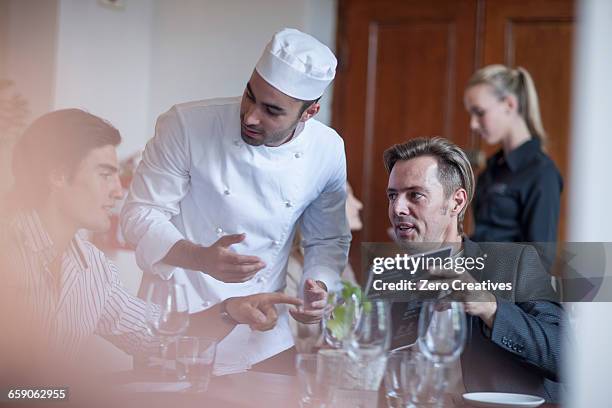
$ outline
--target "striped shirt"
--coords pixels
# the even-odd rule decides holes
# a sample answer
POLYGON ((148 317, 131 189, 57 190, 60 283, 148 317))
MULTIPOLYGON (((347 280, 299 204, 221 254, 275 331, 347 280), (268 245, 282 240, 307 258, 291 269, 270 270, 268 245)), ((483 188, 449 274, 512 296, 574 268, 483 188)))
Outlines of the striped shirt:
POLYGON ((56 253, 53 243, 44 228, 36 212, 22 212, 3 226, 2 239, 5 258, 0 272, 3 278, 2 297, 4 304, 0 311, 15 338, 26 342, 36 337, 36 346, 63 358, 74 358, 86 339, 94 333, 102 336, 129 354, 149 354, 157 351, 158 344, 147 328, 145 316, 145 302, 129 294, 121 285, 116 268, 96 246, 75 235, 62 255, 56 253), (61 263, 58 276, 54 276, 51 265, 59 257, 61 263))

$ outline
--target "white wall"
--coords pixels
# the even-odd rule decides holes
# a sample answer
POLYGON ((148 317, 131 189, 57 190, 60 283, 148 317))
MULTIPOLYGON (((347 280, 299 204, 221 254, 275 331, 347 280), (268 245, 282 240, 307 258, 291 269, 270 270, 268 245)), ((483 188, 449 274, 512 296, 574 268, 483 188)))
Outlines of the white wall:
MULTIPOLYGON (((587 242, 612 242, 612 219, 609 208, 612 201, 612 184, 609 179, 610 153, 612 149, 612 139, 610 135, 610 96, 612 92, 612 77, 609 70, 612 65, 612 49, 609 42, 612 37, 612 3, 608 0, 583 0, 578 3, 578 27, 576 40, 573 117, 570 178, 569 229, 569 240, 587 242)), ((574 344, 569 344, 565 350, 567 379, 571 387, 567 403, 567 407, 610 407, 610 377, 612 373, 612 355, 609 344, 612 337, 612 303, 582 303, 574 305, 574 344)), ((611 274, 612 254, 607 254, 607 275, 611 274)))
MULTIPOLYGON (((337 0, 311 0, 306 3, 306 12, 305 17, 304 30, 314 36, 331 49, 335 54, 336 46, 337 0)), ((331 116, 332 109, 331 104, 333 96, 333 82, 320 100, 321 109, 316 118, 326 124, 331 125, 331 116)))
MULTIPOLYGON (((157 116, 174 104, 186 101, 216 97, 240 95, 262 50, 274 32, 284 27, 294 27, 310 33, 333 49, 335 44, 336 0, 139 0, 125 0, 123 9, 106 8, 97 0, 2 0, 1 7, 8 4, 9 18, 7 57, 5 66, 8 76, 17 81, 17 88, 31 103, 32 119, 52 109, 79 107, 108 120, 121 131, 124 140, 119 149, 120 158, 141 150, 152 135, 157 116)), ((319 120, 330 123, 330 91, 323 99, 319 120)))
MULTIPOLYGON (((335 45, 335 29, 336 9, 335 0, 238 0, 184 0, 172 1, 156 0, 154 24, 151 87, 151 101, 148 125, 149 133, 153 134, 155 118, 173 105, 180 102, 217 97, 241 95, 245 85, 263 49, 273 33, 284 27, 292 27, 306 31, 328 45, 335 45)), ((329 123, 329 108, 324 106, 319 118, 329 123)))
POLYGON ((13 80, 15 84, 14 92, 21 94, 29 103, 29 119, 32 120, 51 109, 53 105, 53 98, 55 75, 57 19, 57 0, 44 1, 26 0, 5 0, 2 9, 7 13, 4 18, 9 23, 2 29, 6 36, 6 47, 4 51, 6 59, 2 64, 6 78, 13 80))
POLYGON ((148 0, 127 0, 125 9, 117 10, 103 6, 95 0, 60 0, 58 32, 57 71, 55 90, 54 108, 79 107, 110 121, 123 134, 123 142, 119 149, 120 157, 140 149, 147 137, 148 106, 150 91, 150 72, 153 11, 153 3, 148 0))

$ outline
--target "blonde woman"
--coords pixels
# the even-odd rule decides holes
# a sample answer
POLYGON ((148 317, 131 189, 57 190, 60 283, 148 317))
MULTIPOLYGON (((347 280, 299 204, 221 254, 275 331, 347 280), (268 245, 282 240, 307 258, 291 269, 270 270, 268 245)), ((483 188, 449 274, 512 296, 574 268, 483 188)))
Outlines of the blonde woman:
POLYGON ((560 196, 563 184, 561 176, 553 161, 545 154, 546 134, 542 125, 537 94, 530 74, 523 68, 512 69, 502 65, 489 65, 475 72, 469 81, 464 94, 465 105, 470 117, 470 128, 489 145, 500 145, 501 149, 488 159, 486 167, 478 178, 473 208, 475 223, 474 241, 486 242, 556 242, 560 205, 560 196))

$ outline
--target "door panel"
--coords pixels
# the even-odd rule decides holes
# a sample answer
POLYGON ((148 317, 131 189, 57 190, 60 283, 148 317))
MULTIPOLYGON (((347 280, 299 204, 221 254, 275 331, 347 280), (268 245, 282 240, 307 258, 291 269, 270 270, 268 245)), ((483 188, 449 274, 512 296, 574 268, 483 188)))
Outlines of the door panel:
POLYGON ((362 241, 389 241, 386 231, 388 226, 386 190, 387 176, 382 159, 382 152, 390 146, 418 136, 444 136, 463 145, 467 143, 468 131, 454 132, 458 129, 467 129, 467 120, 461 107, 462 89, 474 67, 474 54, 476 1, 442 1, 425 4, 410 1, 376 2, 345 2, 346 9, 339 14, 347 19, 340 25, 339 46, 345 50, 338 53, 341 57, 339 80, 336 84, 334 124, 346 141, 349 178, 357 195, 364 203, 364 228, 359 237, 362 241))
MULTIPOLYGON (((547 151, 559 168, 564 180, 568 178, 568 152, 570 125, 572 63, 573 59, 572 48, 574 31, 574 7, 572 1, 530 1, 497 0, 487 2, 485 9, 484 65, 502 63, 511 66, 521 66, 527 69, 532 76, 538 93, 543 124, 548 136, 547 151)), ((566 207, 568 192, 566 183, 562 196, 562 201, 559 230, 559 241, 565 238, 567 208, 566 207)), ((490 155, 495 148, 483 146, 484 150, 490 155)))

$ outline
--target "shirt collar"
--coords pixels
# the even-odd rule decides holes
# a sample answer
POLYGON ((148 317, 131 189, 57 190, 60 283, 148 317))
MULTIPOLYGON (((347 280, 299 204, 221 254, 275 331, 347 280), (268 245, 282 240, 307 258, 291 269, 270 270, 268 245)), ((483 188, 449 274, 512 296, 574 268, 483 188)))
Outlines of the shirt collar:
POLYGON ((539 139, 534 137, 519 146, 504 157, 508 167, 513 173, 527 166, 532 160, 541 150, 541 143, 539 139))
MULTIPOLYGON (((17 215, 14 222, 17 230, 21 236, 26 246, 34 253, 42 258, 43 262, 49 264, 55 260, 59 254, 54 246, 53 241, 44 227, 36 210, 26 212, 22 212, 17 215)), ((71 241, 65 254, 71 257, 78 265, 82 269, 89 267, 84 254, 83 240, 76 234, 71 241)))
POLYGON ((85 256, 86 251, 85 246, 84 240, 76 233, 71 242, 70 248, 71 246, 72 255, 79 266, 83 269, 87 269, 89 265, 85 256))

